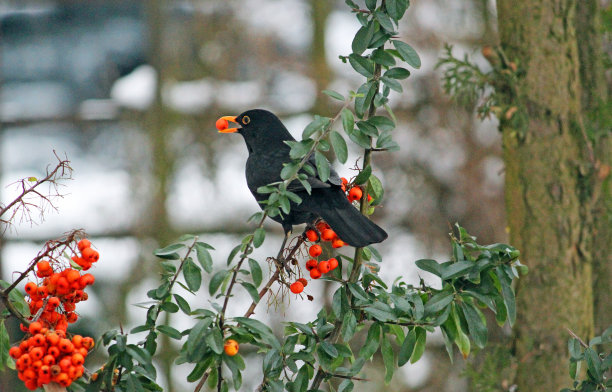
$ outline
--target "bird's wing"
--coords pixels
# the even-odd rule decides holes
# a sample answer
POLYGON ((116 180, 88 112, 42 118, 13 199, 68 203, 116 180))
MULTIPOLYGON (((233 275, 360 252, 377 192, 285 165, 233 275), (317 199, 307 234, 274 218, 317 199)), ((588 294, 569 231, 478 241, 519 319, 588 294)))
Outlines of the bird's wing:
MULTIPOLYGON (((316 164, 314 156, 311 155, 309 159, 306 164, 310 166, 314 169, 316 174, 314 177, 303 170, 301 172, 308 175, 307 181, 313 189, 320 188, 329 188, 333 185, 337 186, 341 186, 342 182, 339 176, 335 170, 330 167, 330 174, 329 179, 325 182, 321 181, 316 170, 316 164)), ((293 192, 305 191, 306 190, 300 182, 296 180, 289 185, 287 189, 293 192)))

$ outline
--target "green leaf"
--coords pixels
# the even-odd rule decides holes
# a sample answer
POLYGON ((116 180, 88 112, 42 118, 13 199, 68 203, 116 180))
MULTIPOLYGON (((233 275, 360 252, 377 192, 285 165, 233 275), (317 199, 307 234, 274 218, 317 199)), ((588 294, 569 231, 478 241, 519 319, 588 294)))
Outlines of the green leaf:
POLYGON ((338 387, 337 392, 350 392, 352 391, 354 387, 354 383, 349 379, 344 379, 340 384, 338 387))
POLYGON ((223 335, 218 327, 214 327, 205 337, 205 341, 214 353, 218 354, 222 354, 224 348, 223 335))
POLYGON ((379 48, 379 49, 374 50, 371 55, 371 58, 375 63, 388 67, 395 65, 395 58, 390 54, 383 49, 379 48))
POLYGON ((380 204, 383 198, 384 193, 384 189, 380 181, 377 176, 371 175, 369 179, 369 184, 368 188, 374 200, 370 204, 374 206, 380 204))
POLYGON ((327 95, 337 100, 344 101, 345 101, 345 97, 339 93, 335 91, 331 90, 323 90, 322 92, 327 95))
POLYGON ((324 182, 328 181, 330 174, 330 168, 329 163, 324 155, 320 151, 315 151, 315 159, 318 175, 321 181, 324 182))
MULTIPOLYGON (((502 294, 507 311, 508 317, 508 321, 511 327, 513 325, 516 319, 516 309, 515 296, 514 292, 512 288, 505 280, 500 277, 500 283, 502 291, 502 294)), ((502 273, 497 267, 496 272, 498 276, 502 273)))
POLYGON ((299 166, 297 163, 291 162, 290 163, 284 164, 283 169, 282 169, 280 174, 282 179, 286 180, 294 176, 298 172, 299 166))
POLYGON ((368 165, 361 171, 359 173, 355 179, 354 182, 355 184, 359 185, 363 184, 368 181, 372 173, 372 169, 370 165, 368 165))
POLYGON ((344 129, 346 133, 350 135, 353 131, 354 127, 354 118, 353 114, 348 108, 344 108, 341 113, 343 128, 344 129))
POLYGON ((468 302, 463 302, 459 304, 461 309, 462 310, 468 325, 469 332, 474 342, 478 347, 482 348, 486 345, 487 341, 487 330, 486 323, 482 314, 474 305, 468 302))
POLYGON ((182 337, 181 333, 176 329, 172 327, 167 325, 162 324, 157 326, 157 330, 173 339, 180 340, 182 337))
POLYGON ((582 359, 583 356, 580 343, 578 339, 574 338, 569 338, 568 343, 568 349, 571 359, 578 360, 582 359))
POLYGON ((385 369, 385 377, 384 379, 385 385, 388 385, 392 378, 395 368, 395 358, 393 348, 386 334, 381 341, 381 352, 385 369))
POLYGON ((360 55, 366 50, 374 34, 374 27, 375 29, 374 23, 370 22, 367 26, 363 26, 358 30, 353 39, 351 46, 353 53, 360 55))
POLYGON ((348 156, 348 150, 346 142, 343 137, 339 133, 335 131, 330 131, 330 140, 337 158, 340 163, 346 163, 348 156))
POLYGON ((255 248, 259 248, 263 243, 265 239, 265 229, 261 227, 260 227, 255 230, 253 240, 253 244, 255 248))
POLYGON ((599 383, 603 382, 603 373, 601 367, 601 362, 602 362, 597 353, 593 348, 589 347, 585 349, 584 353, 587 366, 589 372, 594 379, 595 382, 599 383))
POLYGON ((155 250, 154 253, 156 256, 161 258, 173 260, 179 259, 180 257, 178 253, 176 253, 177 251, 182 249, 186 247, 184 246, 186 245, 178 243, 180 244, 172 244, 164 248, 155 250))
POLYGON ((214 274, 211 279, 209 285, 209 295, 214 296, 217 291, 229 272, 226 270, 221 270, 214 274))
POLYGON ((355 71, 368 78, 372 77, 374 73, 374 62, 364 57, 354 53, 349 55, 349 62, 355 71))
POLYGON ((377 351, 380 343, 381 328, 379 323, 373 323, 369 328, 367 337, 365 343, 362 347, 359 353, 359 357, 367 360, 377 351))
POLYGON ((408 44, 398 40, 392 40, 392 42, 399 54, 402 59, 411 66, 416 69, 420 68, 421 65, 421 61, 417 52, 408 44))
POLYGON ((405 79, 409 77, 410 75, 410 71, 404 68, 399 67, 395 67, 390 69, 383 74, 383 76, 387 78, 398 79, 405 79))
POLYGON ((414 350, 412 355, 410 361, 413 364, 419 360, 423 354, 425 349, 426 341, 426 330, 421 327, 416 327, 416 340, 414 350))
POLYGON ((285 144, 287 144, 291 147, 290 154, 290 158, 295 160, 303 158, 310 150, 314 144, 314 140, 310 139, 306 139, 301 141, 285 141, 285 144))
POLYGON ((255 303, 258 303, 260 299, 259 294, 256 287, 252 284, 248 282, 241 282, 240 284, 245 288, 255 303))
POLYGON ((261 284, 262 280, 262 272, 261 268, 259 264, 256 260, 249 258, 248 260, 252 278, 255 285, 257 287, 261 284))
POLYGON ((336 348, 330 343, 326 341, 321 341, 320 345, 323 350, 333 358, 338 356, 338 352, 336 348))
POLYGON ((302 139, 307 139, 311 136, 318 131, 322 131, 330 122, 330 118, 321 116, 315 115, 313 121, 306 126, 302 133, 302 139))
POLYGON ((445 291, 442 291, 432 296, 425 304, 424 308, 427 315, 433 315, 437 313, 443 309, 453 301, 454 297, 453 293, 445 291))
POLYGON ((358 96, 356 96, 355 101, 355 112, 359 118, 362 118, 367 111, 373 98, 377 91, 377 86, 373 81, 369 81, 358 88, 357 92, 358 96))
POLYGON ((384 85, 397 92, 403 92, 403 88, 400 83, 393 79, 389 78, 385 76, 382 76, 381 79, 384 85))
POLYGON ((441 272, 441 279, 446 280, 453 279, 466 274, 476 265, 472 262, 464 260, 465 261, 461 261, 445 266, 441 266, 440 270, 441 272))
POLYGON ((5 367, 14 368, 13 360, 8 354, 10 347, 10 340, 3 318, 0 321, 0 371, 4 371, 5 367))
POLYGON ((381 27, 385 30, 390 33, 394 33, 395 31, 395 27, 394 27, 392 22, 388 15, 382 11, 379 10, 374 13, 376 19, 380 24, 381 27))
POLYGON ((271 329, 266 325, 260 321, 244 317, 235 317, 236 322, 240 323, 246 327, 251 331, 256 333, 267 343, 272 347, 280 351, 281 350, 281 346, 277 339, 274 335, 271 329))
POLYGON ((177 294, 173 294, 174 297, 176 302, 179 307, 185 314, 190 315, 191 313, 190 305, 189 304, 184 298, 177 294))
POLYGON ((185 260, 183 268, 183 273, 186 283, 190 290, 195 292, 200 288, 202 280, 201 271, 199 267, 192 261, 191 256, 185 260))
POLYGON ((414 350, 416 343, 416 330, 412 328, 404 340, 400 349, 398 357, 398 366, 402 366, 407 363, 411 356, 414 350))
POLYGON ((208 273, 212 273, 213 262, 212 258, 208 250, 203 243, 197 242, 195 245, 196 252, 198 261, 204 270, 208 273))
POLYGON ((387 0, 385 4, 386 9, 390 17, 397 21, 401 19, 405 12, 408 7, 409 0, 387 0))
POLYGON ((377 0, 365 0, 366 7, 371 11, 372 11, 376 8, 377 0))
POLYGON ((394 129, 395 127, 395 123, 390 119, 386 117, 382 116, 374 116, 370 118, 369 118, 367 122, 373 125, 382 131, 390 131, 394 129))
POLYGON ((372 306, 364 307, 364 311, 375 318, 379 320, 384 322, 387 321, 392 321, 397 320, 397 316, 391 312, 386 311, 372 306))
POLYGON ((440 264, 436 261, 432 259, 420 259, 415 262, 415 263, 419 268, 423 270, 431 273, 439 277, 441 277, 441 268, 440 264))
POLYGON ((355 332, 357 321, 352 311, 349 311, 344 315, 341 330, 342 339, 346 342, 349 342, 353 336, 355 332))

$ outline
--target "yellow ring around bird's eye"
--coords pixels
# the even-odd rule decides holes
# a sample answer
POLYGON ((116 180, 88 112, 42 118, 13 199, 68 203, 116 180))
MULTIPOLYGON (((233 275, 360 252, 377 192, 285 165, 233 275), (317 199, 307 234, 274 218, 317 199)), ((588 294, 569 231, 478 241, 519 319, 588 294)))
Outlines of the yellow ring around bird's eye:
POLYGON ((244 116, 242 120, 242 123, 246 125, 250 123, 250 118, 248 116, 244 116))

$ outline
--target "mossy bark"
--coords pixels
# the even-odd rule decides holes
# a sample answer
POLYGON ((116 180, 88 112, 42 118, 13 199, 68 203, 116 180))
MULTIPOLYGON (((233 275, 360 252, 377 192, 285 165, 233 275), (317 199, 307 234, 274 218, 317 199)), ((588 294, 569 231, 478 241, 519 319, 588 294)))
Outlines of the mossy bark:
POLYGON ((521 129, 510 119, 504 119, 500 126, 503 136, 506 185, 506 202, 511 243, 522 251, 522 259, 530 268, 529 274, 520 280, 517 287, 517 320, 514 329, 514 348, 518 364, 516 382, 519 391, 557 391, 572 384, 568 374, 567 327, 587 340, 593 333, 592 256, 593 241, 592 194, 590 176, 595 172, 588 140, 585 135, 581 94, 580 63, 576 33, 576 0, 526 0, 522 1, 498 0, 498 14, 501 45, 508 59, 518 65, 518 80, 509 104, 515 104, 526 120, 521 129))

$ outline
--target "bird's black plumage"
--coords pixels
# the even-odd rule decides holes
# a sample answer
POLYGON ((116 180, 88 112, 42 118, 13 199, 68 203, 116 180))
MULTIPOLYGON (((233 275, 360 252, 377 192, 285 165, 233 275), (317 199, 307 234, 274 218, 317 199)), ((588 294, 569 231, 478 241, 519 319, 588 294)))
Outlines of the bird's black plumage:
MULTIPOLYGON (((312 224, 319 217, 325 220, 343 241, 354 247, 361 247, 387 239, 387 233, 381 228, 359 212, 347 199, 341 188, 342 182, 337 173, 332 168, 330 178, 325 183, 316 176, 309 175, 307 180, 312 188, 310 195, 298 180, 289 185, 288 189, 297 194, 303 201, 299 204, 291 203, 290 213, 272 218, 282 224, 285 233, 290 232, 293 225, 304 223, 312 224)), ((242 127, 236 130, 244 137, 249 153, 245 170, 248 187, 258 202, 267 200, 268 194, 257 193, 258 188, 281 180, 280 175, 284 163, 290 162, 290 147, 284 142, 295 140, 276 115, 266 110, 254 109, 241 114, 233 120, 242 127)), ((315 167, 314 157, 306 163, 315 167)))

